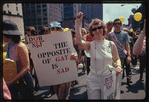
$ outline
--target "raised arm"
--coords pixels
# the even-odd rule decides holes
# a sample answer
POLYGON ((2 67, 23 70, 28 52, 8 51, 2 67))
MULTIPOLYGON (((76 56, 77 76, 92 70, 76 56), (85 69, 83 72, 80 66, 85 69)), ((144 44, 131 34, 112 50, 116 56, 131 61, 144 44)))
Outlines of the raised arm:
POLYGON ((83 48, 85 50, 90 50, 90 42, 86 42, 82 40, 81 27, 81 25, 83 17, 83 13, 81 12, 79 12, 76 16, 76 30, 75 28, 76 32, 76 40, 77 44, 83 48))
POLYGON ((138 38, 133 47, 133 54, 136 55, 142 55, 143 54, 143 50, 142 49, 144 37, 147 35, 145 35, 146 33, 146 20, 144 20, 144 27, 142 32, 141 30, 141 33, 138 38))

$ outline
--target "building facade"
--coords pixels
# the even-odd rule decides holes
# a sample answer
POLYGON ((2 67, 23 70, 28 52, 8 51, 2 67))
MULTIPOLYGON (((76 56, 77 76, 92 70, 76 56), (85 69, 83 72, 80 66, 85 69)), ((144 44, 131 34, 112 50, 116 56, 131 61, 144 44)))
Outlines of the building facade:
POLYGON ((24 26, 23 17, 22 8, 22 4, 20 3, 5 3, 3 6, 3 21, 6 20, 10 20, 17 24, 18 28, 22 35, 21 38, 24 38, 24 26))
POLYGON ((23 6, 24 23, 24 27, 27 28, 25 27, 31 26, 35 27, 36 31, 37 31, 37 35, 39 35, 39 33, 42 27, 45 26, 49 26, 50 22, 55 21, 61 22, 63 18, 63 4, 46 3, 45 3, 23 3, 22 6, 23 4, 22 8, 23 6))
POLYGON ((97 3, 99 4, 88 4, 84 3, 82 4, 81 5, 81 12, 83 12, 85 19, 86 17, 89 21, 88 22, 90 23, 92 19, 98 18, 99 19, 103 20, 103 4, 97 3))

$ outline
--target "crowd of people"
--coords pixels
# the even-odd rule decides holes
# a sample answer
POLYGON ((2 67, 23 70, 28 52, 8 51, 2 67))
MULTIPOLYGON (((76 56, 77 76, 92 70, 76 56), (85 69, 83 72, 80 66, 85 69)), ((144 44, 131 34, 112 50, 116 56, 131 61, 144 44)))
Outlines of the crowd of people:
MULTIPOLYGON (((101 87, 103 83, 101 80, 106 76, 111 75, 113 71, 117 75, 123 72, 122 77, 123 79, 125 75, 124 68, 125 66, 126 70, 127 84, 130 88, 132 83, 132 78, 131 63, 135 68, 139 58, 140 64, 140 81, 144 81, 143 72, 146 66, 145 57, 146 59, 146 20, 144 20, 144 27, 142 31, 137 30, 136 32, 131 32, 126 28, 121 29, 122 23, 118 17, 114 21, 110 21, 105 24, 102 20, 96 18, 92 20, 89 26, 89 32, 85 28, 81 28, 83 16, 83 12, 79 12, 76 16, 76 26, 75 30, 71 29, 64 30, 59 22, 55 21, 51 22, 48 27, 44 26, 41 28, 40 35, 59 33, 64 31, 71 30, 73 45, 75 53, 72 53, 70 60, 76 60, 76 67, 78 71, 78 66, 81 62, 83 64, 82 73, 86 74, 87 71, 87 91, 88 99, 103 99, 104 95, 104 89, 101 87), (116 62, 116 66, 111 68, 112 62, 116 62), (89 57, 87 54, 85 53, 89 53, 89 57), (114 28, 114 31, 111 29, 114 28)), ((6 44, 3 48, 3 52, 7 52, 6 58, 8 58, 15 61, 17 65, 17 76, 11 80, 6 82, 3 78, 3 91, 4 89, 3 95, 4 99, 9 100, 16 100, 19 92, 23 99, 29 99, 36 100, 34 95, 38 90, 40 86, 39 85, 37 76, 33 61, 32 60, 32 56, 29 49, 27 39, 28 36, 33 36, 37 35, 35 28, 31 26, 26 28, 25 43, 22 42, 20 36, 22 35, 19 31, 17 25, 13 22, 9 20, 5 20, 3 23, 3 40, 6 44), (33 78, 35 78, 35 87, 33 84, 33 78)), ((50 88, 47 97, 51 97, 55 92, 59 100, 60 99, 68 100, 68 98, 71 90, 73 90, 73 86, 79 82, 75 80, 73 81, 50 86, 50 88)))

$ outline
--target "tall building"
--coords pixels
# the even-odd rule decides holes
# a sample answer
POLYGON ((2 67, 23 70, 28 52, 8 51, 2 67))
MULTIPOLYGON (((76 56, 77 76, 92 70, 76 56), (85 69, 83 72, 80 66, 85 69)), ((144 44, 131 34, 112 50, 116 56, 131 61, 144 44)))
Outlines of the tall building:
POLYGON ((18 28, 22 35, 21 38, 24 38, 24 28, 23 17, 22 8, 22 4, 20 3, 5 3, 3 6, 3 21, 6 20, 10 20, 17 24, 18 28))
POLYGON ((59 4, 47 3, 23 3, 23 8, 24 22, 24 26, 25 28, 29 26, 31 26, 35 27, 35 28, 37 32, 38 35, 40 31, 43 26, 47 26, 51 23, 49 22, 56 21, 61 22, 63 18, 63 4, 59 4))
POLYGON ((62 22, 62 27, 66 28, 70 28, 74 29, 75 27, 75 22, 76 16, 81 10, 81 4, 69 3, 65 3, 63 4, 64 12, 64 18, 62 22))
POLYGON ((103 4, 87 4, 83 3, 82 5, 81 3, 81 11, 83 12, 85 19, 86 17, 89 21, 90 24, 91 20, 97 18, 103 20, 103 4))
POLYGON ((81 4, 67 3, 62 4, 64 5, 64 19, 71 19, 76 17, 77 13, 81 11, 81 4))

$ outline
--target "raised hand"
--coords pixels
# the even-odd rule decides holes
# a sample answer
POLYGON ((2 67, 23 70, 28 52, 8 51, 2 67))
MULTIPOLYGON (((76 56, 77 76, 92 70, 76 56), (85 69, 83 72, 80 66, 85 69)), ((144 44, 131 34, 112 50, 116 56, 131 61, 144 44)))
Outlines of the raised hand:
POLYGON ((78 24, 81 24, 83 18, 83 14, 84 13, 80 12, 76 15, 76 20, 78 24))

